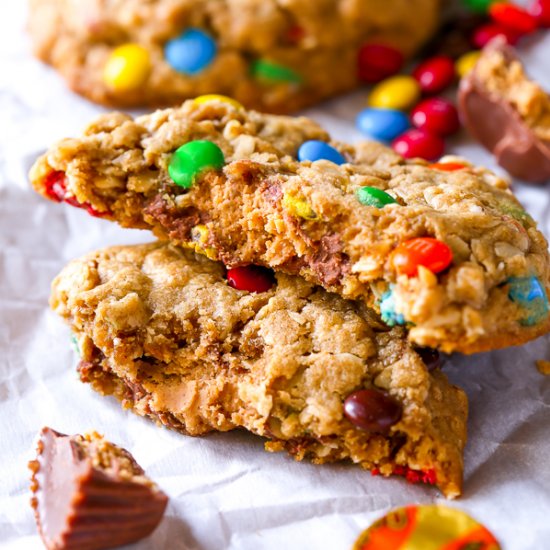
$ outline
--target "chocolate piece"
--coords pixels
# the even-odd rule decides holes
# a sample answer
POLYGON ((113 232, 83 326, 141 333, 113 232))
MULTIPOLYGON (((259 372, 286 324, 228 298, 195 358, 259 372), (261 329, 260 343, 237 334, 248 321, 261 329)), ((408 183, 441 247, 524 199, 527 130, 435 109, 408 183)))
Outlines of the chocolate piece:
POLYGON ((352 423, 363 430, 375 432, 385 432, 393 425, 399 421, 402 415, 402 407, 398 401, 388 394, 377 390, 367 389, 355 391, 347 397, 344 403, 344 414, 352 423))
MULTIPOLYGON (((461 80, 459 91, 459 105, 463 121, 473 136, 485 147, 494 154, 498 163, 515 177, 535 183, 540 183, 550 180, 550 140, 542 138, 540 134, 545 130, 537 125, 537 120, 544 119, 534 111, 533 116, 527 118, 529 111, 541 110, 540 99, 544 92, 534 83, 525 78, 521 64, 514 51, 502 38, 495 38, 483 51, 482 55, 475 68, 461 80), (491 73, 492 67, 498 68, 498 82, 490 82, 494 75, 497 79, 496 72, 491 73), (512 79, 523 86, 516 85, 514 89, 506 85, 512 79), (518 105, 525 105, 521 114, 518 105)), ((542 122, 548 122, 549 113, 542 122)), ((550 136, 550 126, 546 130, 550 136)))
POLYGON ((101 550, 135 542, 147 536, 156 528, 162 517, 169 498, 144 475, 144 471, 127 451, 108 442, 97 434, 67 436, 46 427, 41 430, 37 451, 37 459, 28 463, 32 473, 32 503, 39 531, 46 548, 58 550, 74 549, 83 550, 101 550))

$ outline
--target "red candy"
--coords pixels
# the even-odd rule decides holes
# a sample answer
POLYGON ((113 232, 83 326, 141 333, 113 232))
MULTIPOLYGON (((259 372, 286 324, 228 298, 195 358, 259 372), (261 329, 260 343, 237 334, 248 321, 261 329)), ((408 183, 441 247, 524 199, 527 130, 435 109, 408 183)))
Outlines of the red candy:
POLYGON ((460 170, 468 168, 466 164, 458 163, 448 162, 450 163, 435 163, 428 165, 429 168, 441 171, 451 172, 460 170))
POLYGON ((286 40, 289 44, 297 44, 301 42, 305 36, 306 33, 304 28, 298 25, 294 25, 289 27, 287 31, 285 36, 286 40))
POLYGON ((536 18, 538 25, 542 27, 550 27, 550 0, 534 0, 534 2, 530 5, 529 12, 532 16, 536 18))
POLYGON ((392 142, 392 146, 395 151, 402 156, 409 159, 419 157, 428 160, 433 160, 441 156, 444 152, 445 145, 443 139, 436 134, 422 129, 409 129, 392 142))
MULTIPOLYGON (((422 483, 431 485, 435 485, 437 481, 435 469, 423 471, 419 470, 414 470, 407 466, 396 465, 391 473, 395 475, 403 476, 409 483, 414 484, 422 483)), ((376 476, 380 475, 380 471, 377 467, 371 470, 371 475, 376 476)))
POLYGON ((65 177, 65 173, 61 171, 54 171, 47 175, 44 181, 45 191, 48 197, 52 200, 56 202, 63 202, 65 196, 66 190, 65 177))
POLYGON ((393 252, 391 258, 391 262, 394 268, 400 273, 412 277, 417 275, 419 266, 423 266, 434 273, 438 273, 445 270, 452 263, 452 252, 446 244, 434 238, 428 237, 420 237, 411 239, 400 244, 393 252))
POLYGON ((439 93, 452 84, 455 78, 455 66, 451 57, 440 55, 426 60, 419 64, 411 75, 418 81, 423 92, 427 94, 432 94, 439 93))
POLYGON ((373 83, 378 82, 399 72, 403 65, 404 61, 404 57, 400 51, 392 47, 383 44, 367 43, 362 46, 358 53, 358 77, 362 82, 373 83))
POLYGON ((275 282, 274 276, 271 270, 260 266, 252 265, 231 268, 227 272, 227 279, 230 286, 238 290, 243 290, 256 293, 265 292, 271 289, 275 282))
POLYGON ((480 49, 482 48, 495 37, 501 35, 505 38, 508 44, 515 45, 521 36, 521 35, 514 30, 497 23, 489 23, 478 28, 473 34, 471 38, 471 42, 475 47, 480 49))
POLYGON ((414 126, 420 129, 435 133, 440 136, 448 136, 458 131, 460 127, 459 116, 456 108, 450 101, 440 98, 431 98, 423 101, 416 106, 411 114, 411 121, 414 126))
POLYGON ((489 9, 490 15, 495 22, 500 24, 521 34, 528 34, 533 32, 537 29, 538 25, 536 18, 523 9, 507 2, 499 2, 491 5, 489 9))

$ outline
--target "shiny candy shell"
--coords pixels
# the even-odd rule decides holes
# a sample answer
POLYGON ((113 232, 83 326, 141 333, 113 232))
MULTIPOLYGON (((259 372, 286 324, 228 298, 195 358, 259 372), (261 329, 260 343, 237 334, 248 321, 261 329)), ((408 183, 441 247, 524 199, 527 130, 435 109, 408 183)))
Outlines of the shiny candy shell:
POLYGON ((114 49, 107 60, 103 70, 103 80, 108 87, 116 91, 129 91, 139 88, 147 79, 151 70, 151 65, 150 56, 148 50, 139 44, 125 44, 114 49))
POLYGON ((453 134, 459 130, 460 126, 458 112, 455 106, 448 100, 441 98, 431 98, 423 101, 414 108, 411 114, 411 120, 414 126, 420 129, 432 132, 443 137, 453 134))
POLYGON ((175 70, 183 74, 194 75, 200 73, 210 65, 215 58, 217 53, 217 46, 215 41, 209 34, 202 30, 197 28, 190 28, 178 37, 171 40, 166 44, 164 52, 167 63, 175 70))
POLYGON ((410 127, 409 119, 406 114, 401 111, 391 109, 367 108, 360 112, 356 120, 356 124, 359 130, 368 137, 381 141, 390 141, 394 139, 410 127))
POLYGON ((225 162, 223 153, 219 147, 211 141, 203 140, 196 140, 185 144, 178 148, 173 154, 170 160, 168 168, 169 175, 176 185, 186 188, 190 188, 198 177, 205 171, 210 169, 217 170, 222 168, 225 162))
POLYGON ((407 131, 397 138, 392 143, 392 148, 400 155, 407 159, 416 158, 422 158, 426 160, 434 160, 438 158, 444 153, 445 145, 443 139, 438 135, 423 129, 418 129, 414 128, 407 131))
POLYGON ((397 202, 391 195, 380 189, 374 187, 364 186, 356 190, 356 197, 361 204, 371 206, 378 208, 382 208, 389 204, 394 204, 397 202))
POLYGON ((456 61, 455 68, 456 72, 461 79, 472 70, 479 59, 482 52, 474 50, 475 51, 468 52, 464 54, 456 61))
POLYGON ((483 13, 487 11, 492 3, 493 3, 497 0, 463 0, 464 4, 469 8, 474 11, 483 13))
POLYGON ((430 237, 418 237, 406 241, 400 244, 393 252, 391 256, 391 263, 398 273, 413 277, 417 275, 419 266, 423 266, 434 273, 440 273, 449 267, 452 262, 453 257, 451 249, 443 242, 437 239, 430 237))
POLYGON ((516 31, 517 33, 528 34, 533 32, 537 29, 538 25, 536 18, 520 7, 508 2, 497 2, 490 6, 489 11, 491 18, 496 22, 516 31))
POLYGON ((534 0, 529 7, 529 13, 535 17, 539 26, 544 27, 550 27, 550 0, 534 0))
POLYGON ((548 317, 550 309, 547 293, 544 287, 538 278, 534 276, 528 277, 511 277, 508 281, 509 291, 508 295, 511 300, 519 305, 526 310, 526 316, 521 322, 522 325, 529 326, 535 325, 548 317))
POLYGON ((459 509, 437 504, 428 505, 412 505, 392 510, 361 533, 352 550, 500 550, 500 545, 492 533, 482 525, 459 509))
POLYGON ((203 104, 211 102, 219 102, 227 104, 232 106, 237 109, 243 109, 243 105, 234 99, 224 95, 216 94, 206 94, 197 97, 194 99, 194 103, 199 104, 203 104))
POLYGON ((519 39, 521 35, 514 30, 497 23, 487 23, 474 31, 471 38, 471 42, 475 47, 480 49, 497 36, 503 36, 508 44, 515 45, 519 39))
POLYGON ((380 301, 380 312, 382 320, 385 323, 389 326, 392 327, 396 325, 404 325, 406 321, 403 315, 395 311, 395 301, 393 291, 391 288, 383 294, 380 301))
POLYGON ((235 289, 256 293, 265 292, 271 289, 275 283, 275 278, 271 270, 261 266, 251 265, 233 268, 228 270, 227 275, 228 284, 235 289))
POLYGON ((369 83, 376 83, 399 72, 403 65, 404 61, 403 54, 398 50, 388 45, 377 43, 367 43, 362 46, 358 53, 358 77, 361 81, 369 83))
POLYGON ((414 78, 409 76, 401 75, 389 78, 376 85, 371 92, 368 99, 369 107, 398 110, 407 110, 418 100, 421 92, 419 82, 414 78))
POLYGON ((351 423, 363 430, 375 432, 386 432, 389 428, 400 420, 402 413, 402 406, 398 401, 388 394, 374 389, 362 389, 354 392, 347 397, 344 402, 344 415, 351 423))
POLYGON ((419 82, 421 90, 427 94, 432 94, 439 93, 452 84, 455 78, 455 66, 452 58, 443 55, 439 55, 428 59, 419 64, 412 73, 414 78, 419 82))
POLYGON ((292 69, 276 62, 263 59, 258 59, 252 63, 250 71, 253 77, 261 82, 268 84, 285 83, 298 84, 302 82, 301 76, 292 69))
POLYGON ((298 161, 310 161, 312 162, 320 160, 326 160, 339 165, 346 163, 346 160, 340 152, 330 145, 325 142, 317 140, 310 140, 303 143, 298 150, 298 161))

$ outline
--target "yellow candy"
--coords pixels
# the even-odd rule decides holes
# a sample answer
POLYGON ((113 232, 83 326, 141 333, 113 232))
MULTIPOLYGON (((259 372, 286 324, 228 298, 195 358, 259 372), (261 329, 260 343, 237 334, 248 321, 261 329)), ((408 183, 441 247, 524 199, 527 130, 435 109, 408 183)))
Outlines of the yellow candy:
POLYGON ((217 258, 215 249, 205 246, 207 243, 209 231, 205 225, 200 224, 191 229, 191 235, 192 241, 186 243, 182 243, 185 248, 188 248, 213 260, 217 258))
POLYGON ((474 66, 477 62, 481 54, 481 51, 472 51, 463 55, 456 61, 455 65, 455 69, 460 78, 464 77, 468 73, 472 70, 474 66))
POLYGON ((107 61, 104 68, 103 77, 104 82, 112 89, 116 91, 128 91, 133 90, 141 86, 149 76, 151 69, 151 62, 149 54, 146 48, 137 44, 125 44, 114 49, 107 61))
POLYGON ((417 80, 409 76, 394 76, 383 81, 374 87, 368 99, 369 106, 377 108, 400 110, 406 110, 414 105, 420 97, 421 90, 417 80))
POLYGON ((308 220, 314 220, 318 218, 317 214, 312 208, 304 199, 300 199, 289 195, 284 195, 282 202, 283 206, 293 215, 308 220))
POLYGON ((229 104, 238 109, 243 109, 243 106, 237 101, 232 98, 223 95, 215 94, 205 94, 207 95, 202 95, 195 98, 194 102, 198 104, 202 104, 207 103, 211 101, 217 101, 229 104))

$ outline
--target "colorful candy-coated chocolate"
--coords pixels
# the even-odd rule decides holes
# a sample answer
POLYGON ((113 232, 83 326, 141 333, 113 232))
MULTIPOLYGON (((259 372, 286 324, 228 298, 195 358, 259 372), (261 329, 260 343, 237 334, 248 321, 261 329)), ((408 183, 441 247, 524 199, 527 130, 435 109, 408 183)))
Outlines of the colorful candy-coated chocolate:
POLYGON ((531 276, 527 277, 510 277, 507 282, 509 287, 508 295, 511 300, 525 309, 526 315, 521 322, 522 325, 529 326, 535 325, 544 320, 549 316, 550 308, 548 298, 545 288, 536 276, 531 276))
POLYGON ((400 75, 386 79, 375 86, 371 92, 368 99, 368 103, 370 107, 386 109, 401 110, 406 110, 416 103, 421 93, 420 86, 417 80, 410 76, 400 75))
MULTIPOLYGON (((489 530, 459 509, 437 504, 428 505, 412 505, 392 510, 361 533, 354 545, 353 550, 501 550, 501 546, 489 530)), ((431 479, 435 480, 435 471, 419 472, 404 466, 397 465, 394 473, 404 476, 413 483, 420 481, 431 483, 431 479)))
POLYGON ((281 83, 287 83, 298 84, 302 82, 301 76, 292 69, 278 63, 264 59, 258 59, 251 64, 251 73, 254 78, 260 81, 268 84, 281 83))
POLYGON ((228 284, 235 289, 256 293, 265 292, 271 289, 275 283, 275 278, 273 272, 269 269, 259 266, 251 265, 233 268, 228 270, 227 275, 228 284))
POLYGON ((440 55, 428 59, 419 64, 414 70, 412 74, 415 79, 419 82, 422 92, 429 94, 434 94, 442 91, 452 84, 455 78, 455 67, 453 59, 451 57, 440 55))
POLYGON ((550 0, 534 0, 529 7, 529 13, 535 17, 539 26, 544 27, 550 27, 550 0))
POLYGON ((469 168, 469 166, 465 164, 461 163, 449 162, 441 162, 439 163, 433 163, 427 166, 430 168, 436 170, 448 172, 452 172, 461 170, 469 168))
POLYGON ((490 6, 489 11, 491 18, 496 22, 521 34, 529 34, 533 32, 537 29, 538 25, 537 19, 525 10, 520 7, 508 2, 497 2, 490 6))
POLYGON ((392 148, 399 154, 405 158, 422 158, 426 160, 433 160, 441 156, 444 152, 445 145, 443 139, 438 135, 423 129, 418 129, 414 128, 407 131, 397 138, 392 143, 392 148))
POLYGON ((319 140, 310 140, 303 143, 298 150, 297 156, 299 161, 310 161, 312 162, 320 160, 327 160, 339 165, 346 163, 346 160, 342 154, 336 149, 327 143, 319 140))
POLYGON ((178 37, 173 39, 166 43, 164 51, 165 58, 168 64, 175 70, 183 74, 194 75, 200 73, 210 65, 217 55, 217 46, 215 40, 206 32, 197 28, 190 28, 178 37))
POLYGON ((422 266, 437 274, 445 270, 451 265, 453 257, 451 249, 443 242, 437 239, 430 237, 421 237, 408 240, 400 244, 393 252, 391 256, 391 264, 398 273, 413 277, 417 275, 419 266, 422 266))
POLYGON ((287 30, 285 34, 285 41, 289 44, 295 45, 300 43, 304 38, 307 34, 305 29, 299 25, 291 25, 287 30))
POLYGON ((472 70, 479 59, 482 52, 474 50, 475 51, 468 52, 464 54, 456 61, 455 68, 456 72, 461 79, 472 70))
POLYGON ((47 175, 44 181, 45 191, 48 197, 52 200, 56 202, 63 202, 65 198, 66 191, 65 174, 63 171, 53 171, 47 175))
POLYGON ((427 99, 419 103, 413 110, 411 114, 411 120, 414 126, 418 128, 444 137, 452 134, 458 131, 460 127, 458 112, 455 106, 449 101, 445 99, 437 97, 427 99))
POLYGON ((372 389, 362 389, 354 392, 347 397, 344 402, 344 415, 351 423, 363 430, 375 432, 385 432, 400 420, 402 413, 402 406, 397 400, 387 393, 372 389))
POLYGON ((398 73, 402 68, 404 61, 404 57, 400 51, 388 45, 377 43, 367 43, 362 46, 358 53, 358 77, 361 81, 369 83, 375 83, 398 73))
POLYGON ((411 126, 407 115, 401 111, 391 109, 367 108, 359 113, 356 120, 356 124, 359 130, 368 137, 381 141, 391 141, 408 129, 411 126))
POLYGON ((487 12, 489 8, 492 3, 496 2, 496 0, 463 0, 464 4, 469 8, 474 11, 483 13, 487 12))
POLYGON ((364 186, 356 190, 356 197, 361 204, 371 206, 378 208, 383 208, 385 205, 398 203, 390 194, 380 189, 374 187, 364 186))
POLYGON ((139 44, 125 44, 114 49, 107 60, 103 70, 103 80, 108 87, 116 91, 128 91, 136 89, 143 85, 150 73, 151 69, 151 62, 148 50, 139 44))
POLYGON ((521 36, 521 35, 514 30, 497 23, 487 23, 474 31, 471 38, 471 42, 473 46, 480 49, 497 36, 503 36, 509 45, 515 45, 521 36))
POLYGON ((429 371, 432 371, 436 369, 441 367, 443 363, 442 357, 438 350, 432 348, 426 347, 421 347, 419 348, 415 348, 416 353, 419 355, 429 371))
POLYGON ((234 99, 224 95, 216 94, 206 94, 197 97, 194 99, 194 103, 199 104, 203 104, 211 102, 219 102, 228 104, 232 106, 237 109, 243 109, 243 105, 234 99))
POLYGON ((194 183, 197 177, 207 170, 217 170, 222 168, 225 163, 224 155, 220 148, 213 142, 206 140, 196 140, 185 144, 177 149, 172 155, 168 168, 169 175, 176 185, 186 188, 190 188, 194 183))
POLYGON ((303 219, 310 220, 314 220, 319 218, 316 213, 308 202, 304 199, 285 194, 282 200, 282 204, 287 211, 292 215, 303 219))
POLYGON ((398 325, 404 325, 406 321, 403 315, 395 311, 395 301, 392 287, 383 294, 380 300, 380 310, 382 321, 391 327, 398 325))

